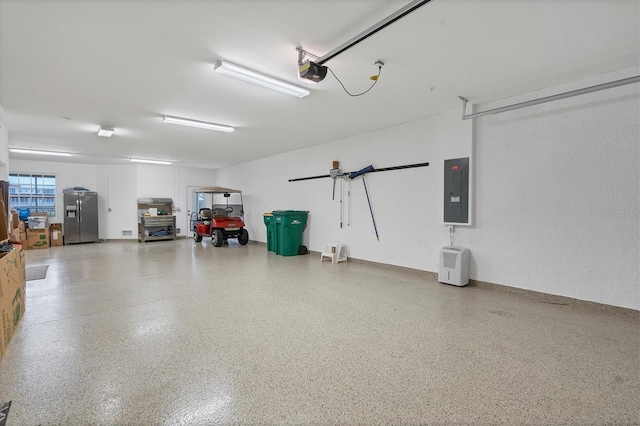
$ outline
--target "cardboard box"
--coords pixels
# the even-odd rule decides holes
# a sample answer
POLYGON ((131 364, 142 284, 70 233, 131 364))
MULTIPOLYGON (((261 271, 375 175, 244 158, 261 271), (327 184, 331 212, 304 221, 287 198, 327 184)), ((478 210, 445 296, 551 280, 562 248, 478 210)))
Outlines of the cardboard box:
POLYGON ((62 224, 58 223, 54 223, 49 226, 50 232, 50 242, 51 246, 62 246, 63 244, 63 239, 62 224))
POLYGON ((19 221, 18 224, 18 228, 19 232, 23 233, 26 232, 26 228, 25 223, 24 221, 19 221))
POLYGON ((25 251, 27 248, 27 237, 26 232, 19 232, 19 240, 22 242, 22 246, 23 244, 25 251))
POLYGON ((13 211, 12 214, 12 224, 11 222, 12 229, 14 229, 18 227, 19 221, 19 215, 17 211, 13 211))
POLYGON ((15 246, 14 250, 5 254, 0 260, 0 357, 4 354, 11 338, 14 334, 20 321, 24 315, 25 309, 25 260, 24 253, 19 246, 15 246))
POLYGON ((10 234, 10 240, 15 241, 20 241, 20 231, 19 233, 18 229, 13 229, 10 234))
MULTIPOLYGON (((10 231, 9 226, 9 219, 7 215, 8 211, 2 198, 0 196, 0 241, 3 241, 9 238, 10 231)), ((1 190, 0 193, 1 196, 1 190)))
POLYGON ((27 229, 27 246, 29 250, 34 249, 45 249, 50 247, 49 229, 48 228, 44 229, 27 229))

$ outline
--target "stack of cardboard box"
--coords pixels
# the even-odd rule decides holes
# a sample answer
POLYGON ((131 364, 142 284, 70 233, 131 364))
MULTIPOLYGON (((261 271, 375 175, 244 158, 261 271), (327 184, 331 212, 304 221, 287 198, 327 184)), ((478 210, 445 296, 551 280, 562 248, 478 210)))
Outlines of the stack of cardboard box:
POLYGON ((28 221, 28 226, 24 221, 20 221, 17 212, 13 212, 11 216, 11 231, 9 237, 12 242, 20 242, 24 249, 45 249, 54 246, 63 246, 62 224, 58 223, 54 223, 49 225, 47 213, 37 212, 32 213, 28 221))
MULTIPOLYGON (((6 252, 7 244, 3 244, 3 249, 0 253, 0 357, 5 353, 8 344, 25 312, 25 291, 26 287, 25 270, 25 257, 21 244, 14 244, 12 249, 6 252)), ((19 221, 12 214, 10 228, 8 228, 9 222, 5 205, 0 196, 0 242, 6 243, 9 237, 7 230, 17 225, 18 235, 20 228, 19 221)), ((24 222, 22 229, 24 234, 24 222)))
POLYGON ((12 217, 11 224, 11 232, 9 238, 13 241, 18 242, 18 240, 23 247, 23 249, 27 249, 27 240, 26 227, 25 222, 19 221, 18 212, 12 212, 11 219, 12 217))
POLYGON ((43 212, 32 212, 28 219, 27 236, 27 246, 29 250, 36 249, 45 249, 50 247, 49 227, 48 218, 48 214, 43 212))
POLYGON ((0 358, 6 350, 9 341, 15 332, 19 323, 25 312, 25 289, 26 285, 25 274, 25 257, 21 245, 16 245, 12 251, 0 253, 0 358))

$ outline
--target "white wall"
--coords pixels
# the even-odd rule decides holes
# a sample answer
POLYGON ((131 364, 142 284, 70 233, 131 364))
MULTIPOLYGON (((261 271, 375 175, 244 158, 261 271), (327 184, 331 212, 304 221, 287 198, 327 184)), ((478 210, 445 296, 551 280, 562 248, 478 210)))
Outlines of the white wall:
MULTIPOLYGON (((4 124, 0 121, 0 180, 4 180, 7 181, 9 177, 9 172, 8 168, 9 160, 9 150, 8 152, 9 143, 8 130, 4 124)), ((0 105, 0 112, 2 112, 2 108, 0 105)))
POLYGON ((171 198, 174 202, 174 209, 173 213, 176 217, 176 224, 180 231, 179 236, 185 236, 187 231, 187 211, 189 207, 189 201, 187 197, 187 186, 211 186, 215 183, 213 170, 166 166, 144 165, 129 165, 115 166, 99 166, 99 183, 103 193, 107 194, 110 201, 105 209, 104 220, 104 225, 101 221, 101 237, 107 239, 137 239, 137 198, 171 198), (132 237, 125 237, 121 231, 132 230, 132 237))
MULTIPOLYGON (((640 232, 638 211, 640 207, 639 124, 640 118, 638 85, 634 84, 476 120, 477 204, 477 225, 474 230, 459 229, 458 236, 459 245, 472 247, 474 261, 473 276, 481 280, 640 310, 639 259, 640 232)), ((549 89, 506 101, 503 105, 594 85, 638 74, 638 69, 586 79, 564 87, 549 89)))
MULTIPOLYGON (((640 310, 639 244, 639 116, 637 84, 478 119, 473 123, 474 144, 468 143, 469 123, 451 119, 462 111, 448 111, 442 115, 216 171, 217 184, 239 188, 245 192, 248 229, 253 240, 266 241, 262 213, 276 209, 310 210, 310 219, 303 241, 312 250, 321 251, 329 241, 347 243, 352 257, 436 272, 438 248, 449 244, 448 230, 442 223, 442 161, 470 151, 474 168, 472 186, 475 190, 472 227, 457 227, 454 244, 469 247, 473 256, 471 275, 473 279, 640 310), (339 203, 331 200, 330 178, 290 183, 287 179, 328 173, 332 160, 340 160, 341 169, 353 171, 373 163, 376 168, 428 161, 431 167, 366 175, 381 241, 376 241, 361 180, 353 181, 353 226, 339 229, 339 203)), ((618 79, 639 73, 634 69, 596 77, 484 106, 485 109, 618 79)))
POLYGON ((435 270, 438 257, 433 255, 443 243, 433 238, 443 226, 440 209, 442 192, 438 183, 442 181, 442 167, 438 164, 442 134, 442 119, 435 117, 381 130, 217 171, 217 183, 244 190, 247 225, 252 240, 265 241, 266 233, 262 213, 278 209, 309 210, 309 220, 303 241, 311 250, 322 251, 327 243, 338 242, 347 244, 352 257, 420 269, 435 270), (336 185, 336 200, 332 201, 332 180, 328 178, 288 183, 291 178, 328 174, 333 160, 338 160, 342 171, 357 171, 369 165, 379 168, 426 162, 432 163, 427 167, 367 174, 366 181, 380 240, 377 241, 361 177, 351 182, 351 226, 347 226, 348 216, 347 181, 345 185, 343 229, 339 227, 340 209, 339 197, 340 181, 336 185))
POLYGON ((136 180, 137 184, 137 193, 139 198, 175 198, 175 190, 176 168, 163 165, 135 165, 137 176, 136 180))
MULTIPOLYGON (((56 175, 56 216, 50 221, 62 223, 64 219, 63 193, 63 189, 70 187, 83 187, 93 191, 97 188, 96 165, 80 164, 72 164, 55 162, 23 160, 11 159, 9 167, 10 173, 33 173, 52 174, 56 175)), ((99 193, 99 199, 102 194, 99 193)))
POLYGON ((215 182, 215 173, 211 170, 168 166, 128 165, 96 165, 20 160, 11 160, 9 169, 11 173, 48 173, 55 174, 57 179, 56 208, 56 216, 51 222, 63 222, 64 217, 62 190, 68 187, 81 186, 98 192, 99 224, 99 233, 101 239, 137 239, 137 199, 152 197, 173 198, 177 224, 181 231, 179 235, 184 236, 186 232, 188 203, 187 198, 187 186, 212 186, 215 182), (122 231, 131 231, 131 236, 124 236, 122 231))
POLYGON ((108 166, 97 166, 99 200, 105 200, 104 204, 99 203, 100 237, 104 239, 137 239, 138 222, 137 217, 138 177, 136 165, 108 165, 108 166), (122 231, 131 231, 131 236, 124 236, 122 231))

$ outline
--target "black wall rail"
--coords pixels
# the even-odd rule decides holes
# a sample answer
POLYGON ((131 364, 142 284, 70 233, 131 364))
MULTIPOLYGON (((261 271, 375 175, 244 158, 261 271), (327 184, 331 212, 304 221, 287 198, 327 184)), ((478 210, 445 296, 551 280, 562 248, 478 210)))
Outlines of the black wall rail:
MULTIPOLYGON (((406 169, 429 166, 428 162, 420 163, 405 165, 382 168, 372 170, 367 172, 368 173, 380 172, 406 169)), ((288 182, 293 182, 309 180, 332 177, 328 174, 322 175, 306 177, 291 179, 288 180, 288 182)), ((353 172, 344 172, 337 177, 341 177, 345 175, 349 176, 348 175, 353 172)))

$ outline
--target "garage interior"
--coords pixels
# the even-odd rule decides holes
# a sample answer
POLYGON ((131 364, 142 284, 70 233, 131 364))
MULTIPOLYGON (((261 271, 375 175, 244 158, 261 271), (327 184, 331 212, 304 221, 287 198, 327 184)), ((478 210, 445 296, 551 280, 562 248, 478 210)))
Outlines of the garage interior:
MULTIPOLYGON (((256 1, 35 1, 0 0, 0 179, 11 183, 16 175, 54 177, 48 219, 53 225, 81 215, 66 203, 64 189, 81 188, 97 192, 98 240, 24 250, 25 268, 47 266, 45 277, 26 281, 25 310, 0 361, 0 414, 11 424, 639 424, 640 420, 640 268, 640 2, 635 0, 533 1, 480 0, 256 1), (206 237, 194 242, 192 214, 214 201, 193 195, 206 186, 242 190, 246 246, 231 238, 218 248, 206 237), (285 255, 270 250, 265 214, 284 210, 309 212, 300 233, 307 254, 285 255), (468 286, 442 283, 440 252, 449 246, 469 249, 468 286), (445 188, 460 158, 468 163, 465 217, 447 221, 446 212, 461 201, 445 188), (222 73, 234 68, 257 71, 264 81, 293 84, 293 96, 222 73), (170 234, 144 235, 144 221, 155 217, 172 222, 170 234), (321 255, 331 243, 344 245, 347 262, 323 261, 321 255)), ((7 216, 26 200, 9 189, 7 216)))

